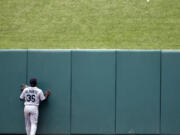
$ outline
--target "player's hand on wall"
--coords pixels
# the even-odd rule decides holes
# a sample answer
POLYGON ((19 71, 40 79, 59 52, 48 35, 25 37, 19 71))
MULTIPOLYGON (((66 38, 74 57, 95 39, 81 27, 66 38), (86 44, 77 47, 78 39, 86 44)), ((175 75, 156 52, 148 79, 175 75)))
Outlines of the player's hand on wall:
POLYGON ((45 93, 46 99, 51 93, 50 89, 49 91, 48 89, 45 93))
POLYGON ((20 88, 21 90, 21 92, 28 86, 24 84, 21 84, 20 88))

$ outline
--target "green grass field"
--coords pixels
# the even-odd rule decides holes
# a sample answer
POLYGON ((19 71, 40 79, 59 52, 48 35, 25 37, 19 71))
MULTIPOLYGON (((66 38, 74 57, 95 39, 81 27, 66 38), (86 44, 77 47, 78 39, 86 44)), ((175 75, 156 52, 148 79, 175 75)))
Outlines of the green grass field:
POLYGON ((0 0, 0 49, 17 48, 25 49, 30 48, 38 49, 39 48, 57 48, 61 49, 78 48, 105 49, 113 48, 114 49, 180 49, 180 0, 150 0, 149 3, 144 0, 0 0))

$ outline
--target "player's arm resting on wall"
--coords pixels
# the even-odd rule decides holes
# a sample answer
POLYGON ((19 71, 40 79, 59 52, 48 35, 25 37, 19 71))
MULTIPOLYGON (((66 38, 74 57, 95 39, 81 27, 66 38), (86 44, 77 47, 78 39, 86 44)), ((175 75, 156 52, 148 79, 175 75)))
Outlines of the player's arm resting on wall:
POLYGON ((22 83, 20 87, 21 91, 22 92, 26 87, 27 89, 28 85, 23 84, 22 83))
POLYGON ((25 98, 25 93, 23 88, 23 91, 21 93, 20 98, 19 96, 20 100, 24 100, 25 98))
POLYGON ((48 99, 49 96, 51 92, 49 91, 51 90, 47 90, 45 93, 45 95, 42 91, 40 94, 40 100, 43 101, 47 99, 48 99))
POLYGON ((46 100, 49 96, 51 92, 52 91, 48 90, 45 92, 45 98, 46 100))
POLYGON ((24 84, 23 83, 20 87, 21 92, 20 99, 20 100, 24 100, 25 99, 24 90, 24 89, 28 87, 28 85, 24 84))

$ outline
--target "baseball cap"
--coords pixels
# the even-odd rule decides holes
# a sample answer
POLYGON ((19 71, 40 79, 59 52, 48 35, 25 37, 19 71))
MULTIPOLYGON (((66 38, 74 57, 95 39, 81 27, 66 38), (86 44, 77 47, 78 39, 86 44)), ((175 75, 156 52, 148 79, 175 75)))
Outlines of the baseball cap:
POLYGON ((31 78, 30 80, 30 84, 36 85, 37 83, 37 78, 31 78))

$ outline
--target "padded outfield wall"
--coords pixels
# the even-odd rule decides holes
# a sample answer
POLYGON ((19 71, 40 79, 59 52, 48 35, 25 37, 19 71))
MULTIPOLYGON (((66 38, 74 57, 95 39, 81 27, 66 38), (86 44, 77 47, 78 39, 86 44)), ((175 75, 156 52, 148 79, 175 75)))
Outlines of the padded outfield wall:
POLYGON ((29 84, 28 81, 31 77, 38 77, 38 86, 44 90, 51 89, 52 93, 50 97, 47 101, 41 103, 40 108, 40 113, 38 131, 39 134, 180 134, 180 108, 179 104, 180 100, 180 51, 136 50, 0 50, 0 80, 1 84, 0 107, 0 134, 25 134, 23 111, 23 102, 19 101, 20 89, 20 84, 25 83, 29 84))

